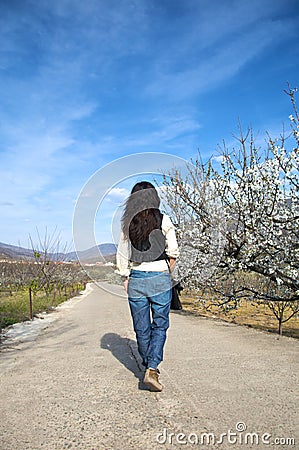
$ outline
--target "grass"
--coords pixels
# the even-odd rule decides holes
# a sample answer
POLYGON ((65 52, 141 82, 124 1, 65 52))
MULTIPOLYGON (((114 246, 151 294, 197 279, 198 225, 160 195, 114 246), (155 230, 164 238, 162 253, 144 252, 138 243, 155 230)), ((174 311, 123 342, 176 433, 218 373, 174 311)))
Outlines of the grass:
MULTIPOLYGON (((3 328, 18 322, 30 319, 29 296, 29 290, 25 288, 17 291, 10 292, 4 291, 0 291, 0 330, 3 328)), ((64 291, 59 295, 57 291, 56 294, 52 294, 47 297, 44 291, 37 292, 33 297, 33 315, 43 312, 48 312, 61 303, 65 301, 72 296, 76 295, 76 291, 69 289, 65 292, 64 291)), ((80 289, 84 289, 83 285, 78 288, 80 289)))
MULTIPOLYGON (((249 301, 243 301, 241 306, 236 310, 235 309, 228 311, 220 310, 215 306, 211 306, 211 302, 206 301, 206 307, 209 306, 209 312, 194 296, 190 295, 182 294, 181 300, 184 310, 198 316, 221 319, 227 322, 234 323, 241 325, 245 325, 254 328, 265 331, 277 333, 278 329, 278 321, 268 308, 266 305, 254 305, 249 301)), ((299 318, 294 317, 287 322, 283 324, 283 335, 299 339, 299 318)))
MULTIPOLYGON (((12 324, 30 319, 29 294, 28 287, 11 292, 7 290, 0 291, 0 330, 12 324)), ((49 312, 56 306, 77 294, 75 290, 68 288, 66 292, 63 290, 59 296, 58 291, 56 291, 56 295, 51 294, 47 297, 44 291, 38 291, 33 297, 33 316, 45 311, 49 312)), ((108 266, 88 266, 86 269, 87 274, 90 278, 90 281, 106 281, 117 284, 121 283, 120 276, 114 273, 114 267, 108 266)), ((84 290, 84 285, 79 286, 79 290, 84 290)))

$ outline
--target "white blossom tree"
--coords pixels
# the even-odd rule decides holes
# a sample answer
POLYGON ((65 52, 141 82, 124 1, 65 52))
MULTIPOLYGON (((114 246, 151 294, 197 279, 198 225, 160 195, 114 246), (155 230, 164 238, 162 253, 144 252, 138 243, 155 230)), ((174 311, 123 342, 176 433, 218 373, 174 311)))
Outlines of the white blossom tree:
POLYGON ((166 200, 170 207, 170 212, 180 231, 181 256, 178 265, 179 275, 188 287, 202 291, 207 290, 215 294, 213 298, 219 306, 243 298, 265 302, 279 321, 279 332, 282 332, 282 323, 295 315, 299 310, 299 167, 299 118, 295 101, 295 90, 290 88, 285 92, 290 96, 294 112, 290 117, 291 127, 288 135, 284 132, 277 140, 267 135, 267 149, 258 148, 251 128, 244 133, 240 124, 236 148, 230 149, 224 143, 219 149, 220 154, 217 159, 213 158, 204 164, 199 156, 195 162, 188 165, 188 175, 184 177, 176 170, 164 176, 164 189, 166 200), (245 274, 256 274, 252 283, 253 277, 245 274))

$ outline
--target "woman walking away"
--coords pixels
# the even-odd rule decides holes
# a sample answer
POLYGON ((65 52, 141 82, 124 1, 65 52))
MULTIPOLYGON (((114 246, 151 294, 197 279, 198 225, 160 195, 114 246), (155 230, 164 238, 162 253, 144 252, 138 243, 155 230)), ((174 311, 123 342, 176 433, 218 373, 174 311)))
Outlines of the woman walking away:
POLYGON ((162 390, 162 385, 159 380, 159 373, 158 366, 163 359, 163 351, 166 338, 166 332, 169 326, 169 316, 172 286, 170 273, 173 269, 179 253, 174 227, 169 217, 159 212, 160 200, 157 191, 150 182, 142 181, 134 186, 126 202, 121 225, 121 235, 117 253, 117 271, 122 277, 124 287, 128 294, 128 299, 138 346, 138 350, 145 368, 144 382, 151 390, 157 392, 162 390))

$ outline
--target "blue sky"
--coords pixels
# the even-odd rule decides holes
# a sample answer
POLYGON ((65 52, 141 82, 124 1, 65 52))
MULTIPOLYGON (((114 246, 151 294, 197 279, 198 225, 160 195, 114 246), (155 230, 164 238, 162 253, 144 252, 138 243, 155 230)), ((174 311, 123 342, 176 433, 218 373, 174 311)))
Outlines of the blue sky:
MULTIPOLYGON (((299 86, 299 0, 171 0, 0 0, 0 201, 1 207, 0 242, 27 245, 29 232, 34 235, 37 226, 41 234, 46 226, 50 232, 57 226, 63 241, 72 242, 72 220, 76 199, 89 178, 104 166, 127 155, 150 152, 165 153, 187 159, 195 157, 199 148, 205 159, 211 156, 223 138, 230 144, 239 118, 246 127, 249 123, 263 138, 265 129, 275 135, 280 131, 282 122, 287 123, 291 108, 287 97, 283 92, 288 80, 292 86, 299 86)), ((105 218, 96 222, 97 242, 110 241, 111 218, 133 182, 145 168, 132 167, 133 177, 109 186, 109 178, 105 181, 110 190, 105 201, 105 218)))

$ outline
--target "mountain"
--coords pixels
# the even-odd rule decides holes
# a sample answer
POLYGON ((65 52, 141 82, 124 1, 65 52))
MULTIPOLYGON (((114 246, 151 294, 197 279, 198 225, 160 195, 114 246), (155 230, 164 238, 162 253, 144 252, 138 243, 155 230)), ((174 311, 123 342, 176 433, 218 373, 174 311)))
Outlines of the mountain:
POLYGON ((28 249, 17 246, 7 244, 0 242, 0 257, 4 259, 4 258, 13 259, 19 259, 23 257, 29 258, 33 258, 33 251, 28 249))
POLYGON ((77 261, 78 259, 82 262, 89 262, 104 261, 107 259, 111 260, 111 257, 115 256, 117 249, 117 245, 110 243, 103 243, 105 244, 100 244, 89 249, 81 251, 75 252, 70 252, 66 254, 67 260, 72 261, 77 261))
MULTIPOLYGON (((87 262, 91 263, 94 262, 103 262, 107 260, 109 261, 113 260, 117 250, 117 245, 110 243, 104 243, 83 251, 79 251, 78 254, 76 252, 60 253, 57 254, 53 253, 48 255, 52 260, 69 261, 74 261, 87 262)), ((6 244, 0 242, 0 259, 17 259, 26 258, 33 259, 34 257, 33 250, 24 248, 23 247, 6 244)))

